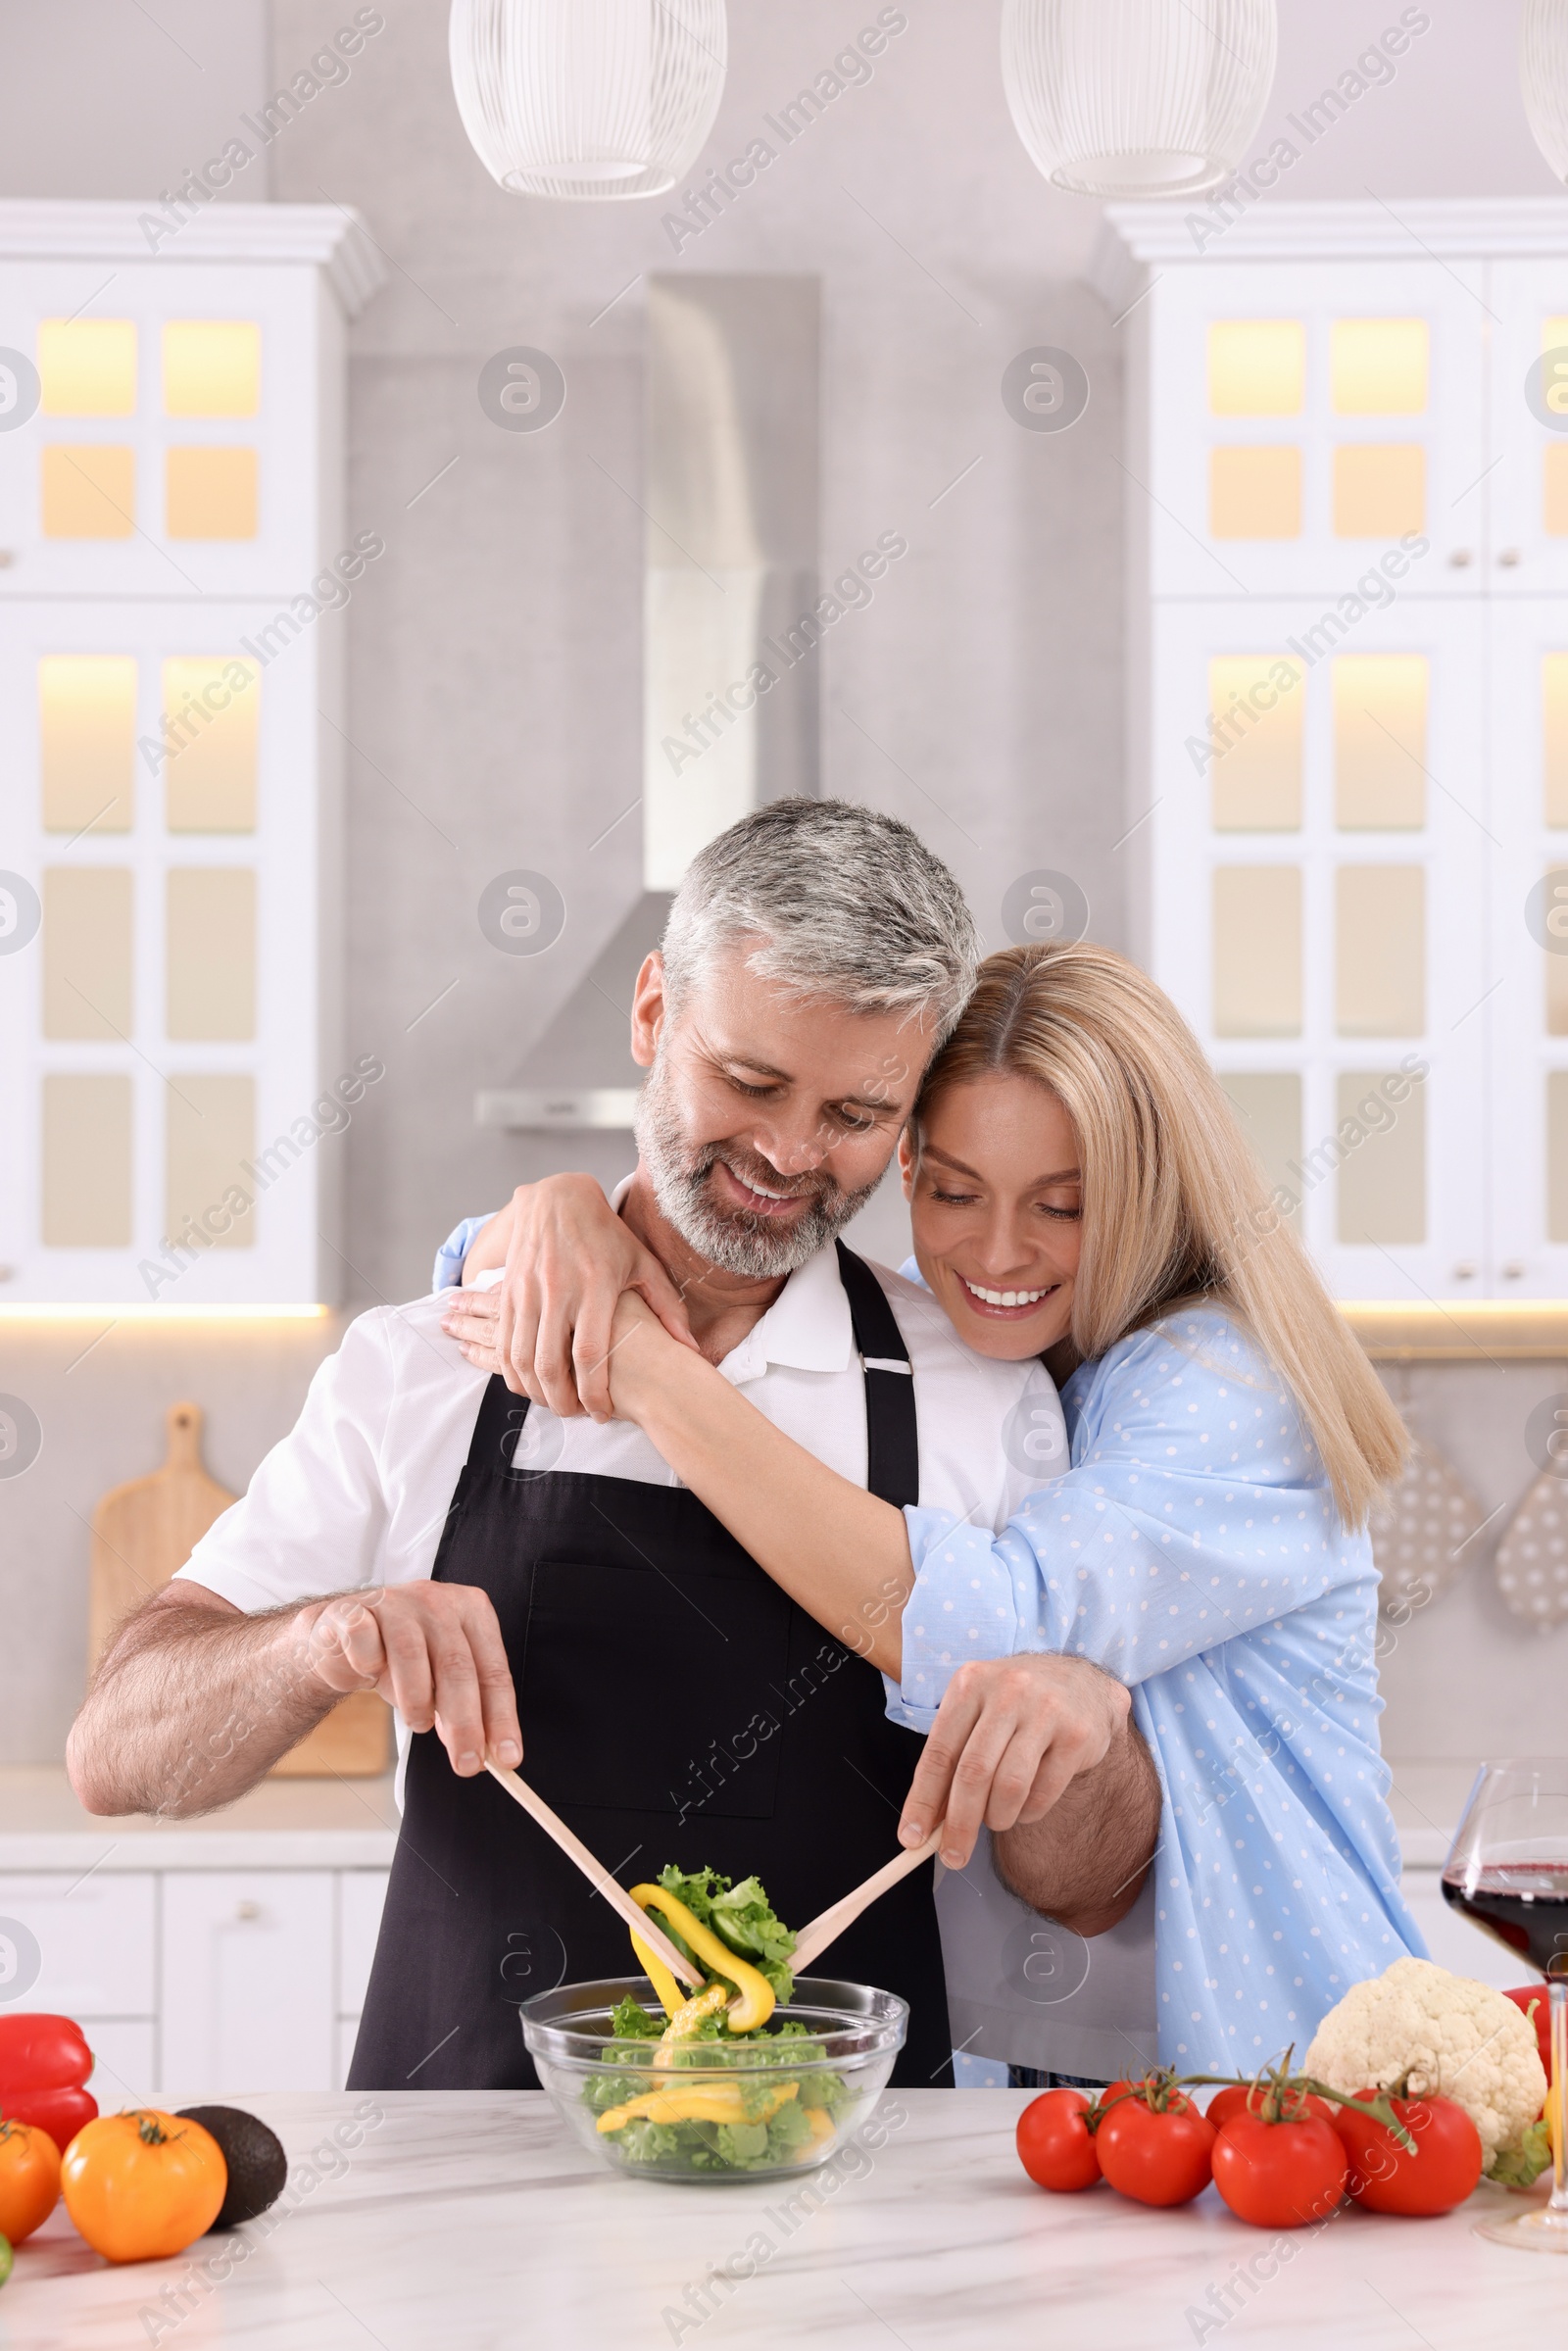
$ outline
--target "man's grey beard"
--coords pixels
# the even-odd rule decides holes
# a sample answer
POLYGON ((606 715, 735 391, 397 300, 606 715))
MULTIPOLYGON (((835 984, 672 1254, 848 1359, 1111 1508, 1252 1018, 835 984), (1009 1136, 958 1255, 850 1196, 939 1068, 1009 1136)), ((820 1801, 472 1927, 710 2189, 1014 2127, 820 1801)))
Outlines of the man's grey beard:
POLYGON ((787 1229, 743 1208, 718 1209, 709 1184, 714 1164, 720 1160, 743 1182, 756 1181, 776 1192, 788 1184, 767 1161, 729 1143, 691 1146, 685 1138, 668 1080, 667 1063, 659 1053, 639 1101, 635 1130, 641 1161, 649 1174, 660 1210, 687 1245, 719 1269, 750 1279, 777 1279, 791 1274, 836 1236, 876 1191, 876 1181, 849 1194, 819 1168, 798 1180, 799 1193, 809 1196, 810 1204, 787 1229))

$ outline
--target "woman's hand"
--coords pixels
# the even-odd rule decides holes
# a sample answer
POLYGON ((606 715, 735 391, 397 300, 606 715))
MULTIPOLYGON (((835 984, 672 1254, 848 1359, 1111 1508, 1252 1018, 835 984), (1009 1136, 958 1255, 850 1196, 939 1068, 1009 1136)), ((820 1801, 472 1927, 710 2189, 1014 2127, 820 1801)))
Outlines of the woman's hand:
MULTIPOLYGON (((638 1292, 627 1290, 613 1301, 611 1337, 603 1368, 609 1392, 610 1416, 625 1420, 639 1419, 639 1397, 647 1393, 645 1382, 658 1379, 660 1358, 676 1345, 663 1324, 638 1292)), ((499 1289, 483 1291, 454 1290, 443 1317, 443 1328, 457 1341, 466 1359, 476 1368, 492 1373, 503 1370, 500 1334, 503 1296, 499 1289)))
POLYGON ((946 1866, 961 1868, 969 1861, 982 1823, 995 1833, 1042 1821, 1075 1779, 1102 1763, 1127 1727, 1132 1700, 1124 1685, 1086 1660, 1048 1652, 965 1663, 952 1676, 906 1800, 898 1836, 906 1846, 917 1845, 946 1814, 946 1830, 939 1855, 946 1866))
POLYGON ((602 1423, 612 1416, 608 1364, 616 1299, 624 1291, 638 1292, 672 1338, 693 1347, 683 1303, 662 1265, 611 1207, 599 1184, 583 1174, 561 1174, 516 1189, 511 1205, 505 1268, 494 1313, 475 1309, 486 1294, 467 1290, 456 1295, 445 1327, 462 1342, 468 1361, 502 1374, 509 1389, 565 1419, 588 1413, 602 1423))

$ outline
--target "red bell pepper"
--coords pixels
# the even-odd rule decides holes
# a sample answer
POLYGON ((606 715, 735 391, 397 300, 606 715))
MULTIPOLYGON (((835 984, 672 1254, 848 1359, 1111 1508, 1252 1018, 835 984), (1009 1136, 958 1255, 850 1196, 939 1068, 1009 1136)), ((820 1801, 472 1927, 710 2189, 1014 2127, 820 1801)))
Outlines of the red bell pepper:
POLYGON ((62 2153, 79 2129, 98 2115, 97 2101, 85 2086, 95 2061, 81 2029, 67 2017, 40 2012, 0 2015, 0 2117, 31 2125, 47 2132, 62 2153))
POLYGON ((0 2115, 4 2120, 24 2123, 45 2131, 63 2155, 77 2131, 87 2123, 96 2119, 99 2111, 95 2097, 83 2086, 60 2086, 27 2090, 0 2091, 0 2115))
POLYGON ((93 2071, 94 2056, 78 2025, 65 2016, 38 2012, 0 2015, 0 2101, 11 2091, 83 2086, 93 2071))

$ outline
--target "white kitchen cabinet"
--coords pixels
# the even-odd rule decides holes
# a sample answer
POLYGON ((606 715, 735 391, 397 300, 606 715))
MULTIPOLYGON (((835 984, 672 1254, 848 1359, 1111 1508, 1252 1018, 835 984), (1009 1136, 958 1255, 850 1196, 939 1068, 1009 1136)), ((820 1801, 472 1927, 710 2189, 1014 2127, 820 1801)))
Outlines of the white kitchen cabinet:
POLYGON ((336 2045, 334 1899, 331 1873, 304 1871, 206 1872, 167 1873, 164 1883, 160 2013, 162 2022, 161 2089, 164 2096, 212 2097, 254 2090, 327 2086, 333 2079, 336 2045))
POLYGON ((1494 992, 1490 1001, 1491 1092, 1487 1123, 1493 1146, 1494 1243, 1502 1295, 1558 1299, 1568 1294, 1568 942, 1554 889, 1568 882, 1568 602, 1560 595, 1497 597, 1487 615, 1494 755, 1490 906, 1494 992))
POLYGON ((1486 484, 1492 518, 1489 588, 1494 595, 1561 596, 1568 588, 1568 535, 1563 508, 1568 486, 1568 415, 1562 404, 1565 382, 1554 364, 1540 367, 1546 355, 1568 349, 1568 254, 1494 261, 1489 274, 1490 414, 1494 427, 1488 462, 1496 461, 1486 484), (1549 427, 1531 403, 1532 391, 1540 401, 1544 389, 1552 395, 1543 403, 1557 424, 1549 427))
POLYGON ((158 2102, 157 2020, 150 2017, 142 2019, 83 2020, 86 2035, 95 2057, 95 2067, 88 2085, 103 2112, 114 2112, 122 2108, 158 2102))
POLYGON ((16 1920, 37 1943, 39 1973, 24 1994, 0 1993, 9 1999, 21 1997, 28 2008, 68 2014, 82 2022, 102 2018, 152 2017, 156 2006, 156 1879, 152 1873, 110 1874, 100 1869, 87 1874, 8 1874, 0 1878, 0 1938, 8 1920, 16 1920))
POLYGON ((343 610, 385 544, 373 530, 349 536, 343 502, 346 326, 383 275, 378 255, 341 206, 223 205, 182 226, 168 251, 151 252, 139 205, 0 201, 0 363, 11 397, 0 446, 0 816, 6 844, 0 906, 11 949, 0 963, 0 1248, 6 1302, 126 1301, 136 1305, 310 1304, 334 1298, 337 1152, 318 1139, 343 1127, 374 1056, 349 1066, 341 1034, 340 928, 343 610))
POLYGON ((1568 1272, 1568 208, 1550 201, 1309 204, 1110 207, 1095 279, 1125 328, 1128 358, 1129 798, 1133 953, 1181 1004, 1250 1129, 1274 1185, 1338 1298, 1370 1302, 1560 1298, 1568 1272))
MULTIPOLYGON (((1474 487, 1484 465, 1485 315, 1481 260, 1392 262, 1369 257, 1344 217, 1371 207, 1335 207, 1322 257, 1252 259, 1269 226, 1262 220, 1238 223, 1223 259, 1199 259, 1184 236, 1183 268, 1167 263, 1155 290, 1147 401, 1134 412, 1130 465, 1146 497, 1128 497, 1148 534, 1149 583, 1154 597, 1339 594, 1400 529, 1431 520, 1437 552, 1429 593, 1465 594, 1475 580, 1485 513, 1474 487), (1387 369, 1392 358, 1402 383, 1362 391, 1368 372, 1387 369), (1388 525, 1388 511, 1419 502, 1419 517, 1388 525), (1377 328, 1397 326, 1398 344, 1378 346, 1377 328)), ((1146 208, 1112 208, 1143 251, 1146 208)), ((1158 207, 1162 223, 1149 233, 1164 243, 1174 207, 1158 207)))
POLYGON ((1486 1066, 1487 931, 1482 858, 1489 833, 1483 799, 1485 698, 1473 614, 1448 599, 1408 597, 1367 615, 1343 649, 1319 650, 1311 632, 1321 607, 1306 600, 1168 600, 1152 612, 1152 670, 1155 707, 1181 720, 1153 730, 1148 840, 1154 874, 1149 942, 1151 964, 1200 1037, 1239 1105, 1274 1104, 1251 1128, 1271 1181, 1291 1194, 1298 1227, 1339 1297, 1402 1297, 1412 1277, 1431 1296, 1479 1288, 1483 1269, 1465 1275, 1485 1214, 1484 1161, 1472 1148, 1486 1066), (1354 1192, 1335 1168, 1345 1080, 1358 1102, 1409 1055, 1427 1072, 1353 1157, 1354 1192), (1255 688, 1278 663, 1291 681, 1252 735, 1209 757, 1208 709, 1250 677, 1255 688), (1408 1219, 1397 1242, 1388 1230, 1364 1238, 1367 1177, 1388 1151, 1409 1167, 1408 1219), (1390 975, 1364 911, 1384 898, 1408 908, 1410 934, 1392 977, 1407 979, 1405 1006, 1379 1009, 1390 975), (1385 721, 1409 732, 1410 743, 1391 747, 1379 801, 1365 768, 1350 776, 1336 754, 1347 731, 1348 701, 1364 747, 1389 744, 1385 721), (1445 746, 1440 760, 1422 759, 1427 737, 1445 746), (1288 922, 1269 897, 1283 888, 1288 922))

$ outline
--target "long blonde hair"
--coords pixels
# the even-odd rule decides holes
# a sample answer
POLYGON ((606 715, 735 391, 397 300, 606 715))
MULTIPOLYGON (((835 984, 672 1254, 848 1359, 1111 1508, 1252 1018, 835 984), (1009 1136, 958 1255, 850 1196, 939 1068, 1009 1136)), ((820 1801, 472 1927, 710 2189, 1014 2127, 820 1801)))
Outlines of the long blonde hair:
POLYGON ((1356 1341, 1330 1299, 1293 1226, 1274 1207, 1266 1178, 1192 1031, 1168 997, 1132 962, 1102 946, 1064 943, 1007 949, 987 958, 958 1025, 933 1063, 914 1113, 916 1140, 924 1111, 951 1088, 998 1071, 1027 1075, 1058 1097, 1076 1130, 1083 1186, 1082 1240, 1070 1336, 1086 1360, 1180 1304, 1204 1298, 1225 1307, 1250 1333, 1294 1397, 1323 1464, 1343 1524, 1360 1527, 1379 1490, 1398 1475, 1408 1448, 1404 1426, 1356 1341))

